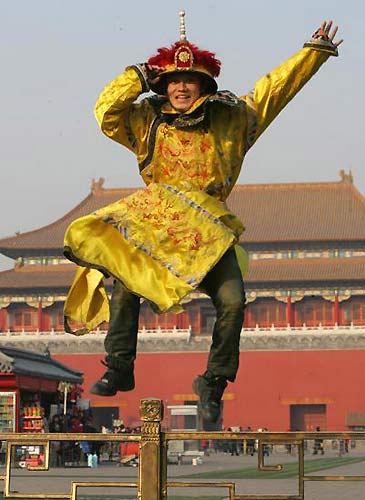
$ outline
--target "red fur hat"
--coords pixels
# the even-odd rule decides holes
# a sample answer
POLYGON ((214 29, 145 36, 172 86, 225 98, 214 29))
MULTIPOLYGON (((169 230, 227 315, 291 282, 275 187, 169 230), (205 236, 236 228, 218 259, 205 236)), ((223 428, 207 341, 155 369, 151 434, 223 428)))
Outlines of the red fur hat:
POLYGON ((200 49, 186 40, 182 40, 177 42, 170 47, 163 47, 158 49, 157 54, 149 58, 148 65, 160 68, 159 74, 161 78, 157 84, 151 85, 151 89, 158 94, 164 94, 166 78, 163 76, 171 73, 185 71, 201 74, 207 84, 207 93, 215 93, 217 90, 217 84, 215 79, 220 73, 221 62, 215 56, 212 52, 200 49))

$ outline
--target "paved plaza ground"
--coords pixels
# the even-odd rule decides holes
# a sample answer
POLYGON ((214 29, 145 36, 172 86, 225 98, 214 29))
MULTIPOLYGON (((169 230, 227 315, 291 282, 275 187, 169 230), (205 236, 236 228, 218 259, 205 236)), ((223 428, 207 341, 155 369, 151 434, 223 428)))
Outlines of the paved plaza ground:
MULTIPOLYGON (((138 473, 136 468, 107 464, 92 469, 85 467, 71 468, 59 467, 43 472, 32 472, 17 468, 12 471, 11 490, 21 493, 34 492, 51 494, 60 493, 70 493, 71 481, 114 482, 136 482, 138 473)), ((211 481, 215 480, 198 477, 202 474, 213 472, 224 475, 225 471, 236 471, 240 469, 249 469, 257 467, 257 456, 252 457, 244 455, 234 456, 222 453, 219 453, 204 457, 202 465, 192 465, 190 461, 181 465, 171 464, 168 468, 169 481, 211 481)), ((359 499, 365 498, 365 482, 355 481, 337 482, 316 482, 305 482, 305 500, 343 500, 347 497, 359 499)), ((295 477, 284 479, 261 479, 259 475, 254 479, 218 479, 219 482, 234 482, 236 486, 236 494, 295 495, 298 490, 298 483, 295 477)), ((127 499, 136 498, 136 488, 114 488, 105 486, 100 488, 81 487, 78 491, 78 498, 83 499, 88 498, 105 500, 109 498, 127 499)), ((169 498, 173 499, 204 498, 211 500, 216 500, 228 498, 228 490, 224 488, 215 489, 211 487, 204 488, 188 487, 179 489, 169 488, 169 498)), ((364 460, 359 462, 313 473, 313 475, 333 475, 340 476, 344 475, 365 476, 365 454, 351 450, 346 456, 364 460)), ((288 464, 296 462, 297 458, 282 452, 275 452, 267 462, 288 464)), ((339 454, 334 450, 326 453, 325 458, 335 458, 339 454)), ((306 461, 317 459, 319 464, 322 457, 313 457, 309 452, 305 457, 306 461)))

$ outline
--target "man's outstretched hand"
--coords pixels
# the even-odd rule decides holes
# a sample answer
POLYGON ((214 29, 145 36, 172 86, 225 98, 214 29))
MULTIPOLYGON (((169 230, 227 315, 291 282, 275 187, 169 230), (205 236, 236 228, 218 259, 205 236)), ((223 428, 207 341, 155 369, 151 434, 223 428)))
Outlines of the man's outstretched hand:
POLYGON ((148 76, 148 80, 150 84, 155 85, 159 83, 161 78, 160 74, 163 70, 161 67, 153 65, 146 64, 146 68, 148 76))
POLYGON ((320 27, 313 35, 313 38, 317 39, 321 39, 328 42, 332 43, 335 47, 338 47, 343 41, 343 39, 337 40, 339 41, 334 41, 336 35, 338 30, 338 26, 335 26, 332 28, 333 23, 332 20, 330 21, 323 21, 320 27))

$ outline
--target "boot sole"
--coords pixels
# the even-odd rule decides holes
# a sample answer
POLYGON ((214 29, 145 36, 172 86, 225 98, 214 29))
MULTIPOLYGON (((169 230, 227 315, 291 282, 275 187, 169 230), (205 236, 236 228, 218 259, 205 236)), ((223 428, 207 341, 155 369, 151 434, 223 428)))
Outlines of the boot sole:
POLYGON ((117 394, 117 391, 112 392, 108 392, 97 389, 90 388, 90 393, 92 394, 106 397, 110 397, 113 396, 117 394))
POLYGON ((118 391, 123 392, 131 391, 135 388, 135 384, 133 380, 129 385, 122 386, 124 387, 119 386, 119 387, 113 390, 108 390, 107 388, 99 387, 95 383, 90 389, 90 393, 96 395, 108 397, 111 397, 117 394, 118 391))

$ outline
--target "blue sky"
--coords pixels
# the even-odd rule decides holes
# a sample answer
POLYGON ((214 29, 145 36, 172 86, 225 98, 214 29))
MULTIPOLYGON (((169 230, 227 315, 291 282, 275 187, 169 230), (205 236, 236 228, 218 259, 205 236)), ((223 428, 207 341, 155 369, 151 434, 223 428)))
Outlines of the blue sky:
MULTIPOLYGON (((125 2, 120 0, 11 0, 0 4, 1 88, 2 99, 0 120, 1 140, 0 156, 1 162, 0 237, 41 227, 59 218, 88 195, 92 178, 105 177, 105 187, 142 186, 135 159, 130 153, 101 134, 93 117, 93 107, 100 90, 127 65, 145 61, 158 47, 171 44, 178 39, 178 11, 185 8, 188 40, 214 51, 223 63, 219 86, 241 95, 249 91, 257 79, 298 50, 323 19, 333 19, 340 27, 339 32, 345 41, 340 48, 340 57, 331 59, 267 130, 247 156, 239 179, 240 183, 337 181, 339 169, 352 170, 356 187, 365 194, 365 171, 363 159, 365 64, 364 37, 365 4, 359 0, 341 2, 310 0, 304 2, 284 0, 262 2, 199 0, 125 2)), ((9 261, 1 260, 0 266, 9 268, 9 261)))

